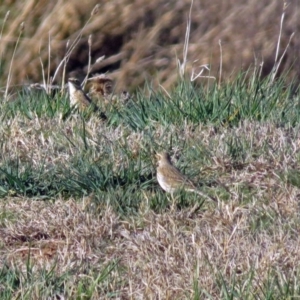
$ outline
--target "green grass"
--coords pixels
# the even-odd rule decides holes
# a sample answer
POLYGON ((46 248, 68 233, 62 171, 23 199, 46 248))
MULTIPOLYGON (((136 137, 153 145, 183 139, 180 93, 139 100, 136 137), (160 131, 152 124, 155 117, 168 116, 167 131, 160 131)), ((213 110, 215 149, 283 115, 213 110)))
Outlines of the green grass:
MULTIPOLYGON (((240 126, 245 120, 271 123, 275 126, 290 128, 297 126, 299 118, 298 97, 291 93, 291 87, 284 84, 283 80, 271 85, 268 80, 246 80, 241 74, 235 81, 220 88, 214 86, 209 89, 205 87, 193 87, 191 83, 181 82, 173 91, 170 98, 158 92, 151 91, 150 97, 146 97, 139 91, 136 96, 127 106, 119 108, 112 107, 107 113, 108 121, 103 123, 96 120, 98 128, 92 128, 94 135, 90 136, 91 123, 95 121, 94 116, 76 115, 69 106, 67 97, 56 95, 53 99, 44 93, 21 92, 15 101, 2 104, 1 115, 1 130, 5 136, 1 141, 2 146, 14 135, 13 121, 38 137, 42 136, 44 140, 51 139, 56 155, 62 155, 65 148, 69 158, 62 164, 53 164, 49 171, 45 165, 50 158, 44 155, 32 165, 33 154, 29 147, 24 158, 17 150, 4 156, 0 167, 1 195, 4 196, 11 192, 25 196, 43 196, 54 197, 58 195, 79 196, 97 190, 106 191, 120 187, 140 186, 151 189, 155 163, 153 159, 155 151, 178 148, 185 158, 190 161, 197 160, 199 167, 212 165, 211 157, 217 145, 202 145, 200 140, 185 139, 184 126, 188 126, 191 132, 200 125, 210 127, 217 131, 240 126), (137 154, 132 153, 132 146, 128 140, 135 132, 140 136, 137 154), (101 133, 102 128, 110 134, 116 129, 120 131, 120 139, 101 133), (111 153, 120 158, 121 162, 118 170, 114 170, 114 159, 111 153), (72 131, 71 135, 64 131, 65 124, 72 131), (30 128, 30 121, 36 124, 36 128, 30 128), (57 121, 56 127, 51 126, 57 121)), ((223 144, 225 155, 233 166, 245 163, 255 156, 259 157, 267 151, 268 143, 257 149, 251 146, 253 137, 248 135, 239 136, 235 133, 226 136, 223 144)), ((192 177, 200 174, 192 170, 190 170, 192 177)))
MULTIPOLYGON (((18 290, 24 299, 45 299, 48 297, 61 297, 66 295, 66 289, 70 297, 82 299, 91 299, 94 292, 99 292, 109 297, 107 298, 118 296, 118 291, 111 291, 109 284, 112 282, 108 279, 113 271, 117 271, 118 263, 117 261, 113 261, 106 265, 96 268, 88 264, 73 269, 63 274, 57 275, 57 265, 55 264, 48 270, 42 269, 37 272, 34 270, 34 266, 29 259, 26 266, 26 270, 22 271, 17 268, 11 268, 4 265, 0 272, 0 285, 1 289, 0 294, 1 299, 12 299, 14 296, 14 290, 18 290), (86 275, 79 278, 77 274, 79 270, 86 275)), ((121 280, 117 285, 122 286, 121 280)))
POLYGON ((0 152, 1 244, 0 299, 44 299, 62 295, 67 298, 86 299, 142 298, 185 299, 291 299, 299 294, 299 273, 297 247, 299 178, 299 93, 282 78, 271 84, 269 79, 248 78, 244 73, 234 80, 221 86, 194 86, 189 82, 180 82, 170 93, 170 97, 161 91, 153 91, 149 84, 125 105, 102 106, 108 120, 104 120, 91 112, 80 113, 69 106, 68 97, 25 91, 20 92, 13 101, 0 103, 0 152), (156 180, 155 151, 170 151, 174 163, 205 193, 218 199, 218 203, 211 203, 194 194, 179 190, 173 197, 163 192, 156 180), (46 249, 54 249, 49 255, 46 249))

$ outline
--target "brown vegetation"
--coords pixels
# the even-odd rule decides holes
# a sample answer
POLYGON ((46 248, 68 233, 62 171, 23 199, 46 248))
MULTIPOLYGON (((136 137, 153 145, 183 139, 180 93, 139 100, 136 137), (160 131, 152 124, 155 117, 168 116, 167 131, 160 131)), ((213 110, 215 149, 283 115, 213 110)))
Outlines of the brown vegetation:
MULTIPOLYGON (((209 171, 216 173, 220 181, 227 183, 231 193, 230 200, 219 198, 216 204, 206 203, 202 209, 191 214, 190 208, 170 209, 160 213, 153 211, 148 204, 153 191, 143 190, 143 196, 138 215, 123 218, 108 204, 96 202, 92 195, 77 201, 72 197, 67 201, 59 197, 54 201, 37 201, 23 197, 7 197, 0 202, 0 250, 2 262, 10 268, 16 267, 25 273, 29 257, 36 273, 39 269, 51 270, 55 266, 55 274, 59 275, 68 272, 68 279, 65 283, 66 298, 76 298, 78 282, 84 278, 91 278, 114 260, 119 265, 110 275, 107 282, 98 283, 91 299, 110 299, 109 294, 115 292, 122 299, 191 299, 195 292, 195 284, 215 299, 224 299, 221 287, 216 284, 221 275, 225 281, 234 282, 246 291, 249 277, 252 294, 264 300, 263 286, 270 276, 275 276, 280 283, 285 279, 297 282, 298 264, 300 258, 298 226, 299 212, 299 188, 288 183, 279 176, 289 169, 298 169, 298 163, 300 138, 297 129, 279 128, 271 124, 251 123, 246 121, 236 128, 222 128, 215 134, 211 128, 200 125, 193 130, 187 125, 182 128, 188 149, 202 143, 207 149, 213 149, 212 165, 206 170, 196 162, 194 168, 203 170, 202 175, 209 171), (251 147, 243 153, 248 156, 246 164, 234 165, 225 150, 230 136, 247 141, 251 147)), ((20 162, 31 156, 35 158, 31 163, 38 168, 41 161, 47 162, 45 169, 48 173, 57 165, 66 166, 83 142, 81 136, 75 134, 78 120, 71 119, 62 124, 57 120, 44 119, 31 120, 12 120, 9 133, 4 127, 3 155, 12 159, 19 156, 20 162), (68 135, 69 139, 61 138, 68 135)), ((137 143, 137 132, 121 137, 121 130, 104 127, 99 132, 100 124, 95 117, 85 124, 91 141, 98 141, 97 145, 91 144, 93 159, 97 154, 103 159, 106 149, 96 146, 106 144, 109 136, 113 156, 118 153, 117 146, 126 142, 129 151, 133 151, 137 146, 145 149, 149 145, 145 135, 141 132, 137 143)), ((165 144, 166 134, 163 128, 157 123, 157 143, 165 144)), ((45 295, 37 288, 32 291, 31 299, 44 299, 45 295)), ((170 126, 167 134, 175 136, 178 128, 170 126)), ((126 164, 126 159, 115 163, 115 169, 119 168, 118 163, 126 164)), ((161 193, 161 188, 156 184, 155 193, 161 193)), ((19 293, 24 292, 21 283, 19 293)))
MULTIPOLYGON (((12 52, 19 33, 19 26, 24 20, 25 29, 18 47, 14 62, 12 84, 22 84, 26 82, 42 82, 42 61, 47 78, 48 66, 52 76, 65 54, 68 41, 73 42, 82 28, 82 37, 73 52, 67 66, 67 72, 82 78, 87 74, 88 54, 88 38, 92 33, 92 63, 105 54, 106 59, 93 65, 92 73, 102 73, 108 71, 117 81, 120 88, 132 89, 147 80, 154 80, 168 87, 173 84, 177 77, 177 56, 182 62, 182 56, 186 27, 191 0, 165 1, 125 0, 101 2, 99 12, 91 18, 88 24, 84 27, 98 1, 38 1, 32 0, 25 3, 17 1, 6 1, 0 11, 2 21, 8 9, 12 11, 5 24, 0 49, 3 70, 1 81, 5 86, 12 52)), ((269 0, 239 1, 194 1, 192 13, 190 41, 189 45, 187 70, 190 75, 192 66, 196 67, 202 64, 211 64, 210 74, 217 77, 220 64, 220 48, 219 41, 221 41, 223 56, 223 68, 222 79, 228 78, 232 72, 263 62, 263 74, 269 73, 274 64, 277 40, 280 30, 280 21, 283 10, 283 2, 269 0)), ((292 32, 296 33, 288 50, 280 71, 286 70, 293 65, 291 76, 297 75, 296 63, 299 56, 300 39, 297 35, 299 9, 297 0, 290 0, 287 5, 281 41, 280 53, 283 53, 292 32)))

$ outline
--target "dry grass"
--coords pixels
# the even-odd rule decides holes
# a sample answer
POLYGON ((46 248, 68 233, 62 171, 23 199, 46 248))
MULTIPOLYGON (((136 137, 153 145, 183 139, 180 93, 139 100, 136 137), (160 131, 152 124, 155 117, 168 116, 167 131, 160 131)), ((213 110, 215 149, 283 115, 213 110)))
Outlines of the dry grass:
MULTIPOLYGON (((1 212, 11 217, 2 221, 2 228, 0 232, 2 247, 2 262, 26 270, 28 255, 34 265, 34 269, 45 268, 49 271, 56 262, 55 271, 58 275, 68 271, 72 273, 76 270, 75 278, 68 281, 78 280, 84 276, 86 269, 92 266, 96 269, 114 260, 118 260, 121 273, 112 273, 110 291, 117 292, 120 299, 141 299, 148 298, 171 299, 189 299, 195 292, 194 287, 195 283, 214 298, 222 298, 222 292, 215 279, 222 275, 229 284, 235 277, 238 286, 249 279, 249 274, 253 273, 253 281, 251 289, 254 294, 260 294, 260 290, 271 272, 273 276, 278 276, 281 283, 288 278, 292 282, 298 275, 297 267, 299 259, 299 237, 295 233, 295 223, 298 217, 297 189, 291 187, 285 188, 279 186, 273 202, 262 205, 262 197, 250 203, 242 205, 231 199, 229 203, 221 201, 216 208, 191 216, 184 210, 159 214, 149 211, 134 219, 123 220, 117 217, 110 207, 103 208, 98 215, 85 211, 84 204, 70 199, 66 202, 59 200, 53 203, 23 199, 16 200, 8 198, 1 203, 1 212)), ((104 298, 104 292, 109 293, 99 284, 92 299, 104 298)))
MULTIPOLYGON (((72 298, 79 294, 78 285, 84 279, 95 285, 91 299, 108 299, 111 292, 119 299, 190 299, 199 295, 220 299, 225 297, 224 286, 239 290, 240 295, 256 295, 262 298, 268 281, 276 278, 281 286, 287 283, 296 289, 299 282, 298 263, 300 258, 298 229, 299 207, 299 187, 289 184, 285 175, 298 169, 300 139, 298 129, 278 127, 274 125, 245 121, 235 128, 220 128, 217 132, 210 126, 185 124, 181 129, 169 125, 167 135, 163 125, 155 124, 156 143, 165 147, 164 141, 180 131, 182 138, 176 141, 173 151, 178 154, 182 142, 187 152, 194 147, 213 153, 201 158, 199 152, 193 152, 184 163, 190 173, 202 171, 201 176, 212 175, 229 188, 231 195, 220 194, 220 186, 211 187, 218 199, 218 204, 205 204, 203 210, 190 214, 190 208, 173 208, 157 213, 150 208, 152 193, 164 194, 156 183, 154 190, 143 189, 139 210, 135 216, 120 216, 108 202, 97 201, 103 191, 80 199, 57 199, 53 202, 7 197, 1 201, 0 214, 1 264, 27 272, 29 256, 35 274, 39 269, 54 270, 55 277, 68 273, 64 286, 64 296, 72 298), (98 282, 96 278, 103 267, 117 261, 117 267, 113 268, 105 280, 98 282)), ((37 166, 48 157, 52 165, 66 166, 78 150, 84 146, 76 127, 78 122, 74 117, 63 123, 45 119, 26 120, 18 116, 10 125, 10 134, 3 143, 2 157, 35 157, 32 161, 37 166), (61 138, 62 130, 73 143, 69 143, 61 138)), ((85 124, 91 141, 89 154, 92 160, 97 159, 94 155, 107 156, 107 150, 98 146, 106 143, 109 138, 111 150, 108 159, 114 160, 115 172, 129 163, 117 148, 124 142, 124 129, 118 128, 113 130, 105 125, 99 130, 100 124, 93 118, 85 124)), ((145 134, 126 131, 126 146, 129 152, 139 146, 139 151, 145 151, 149 142, 145 134)), ((40 299, 46 296, 38 288, 31 290, 31 299, 40 299)), ((17 293, 22 293, 23 285, 17 293)), ((149 156, 152 149, 147 149, 149 156)))
MULTIPOLYGON (((7 77, 11 51, 19 33, 18 29, 21 22, 25 21, 25 31, 15 57, 12 84, 31 82, 42 82, 41 58, 46 74, 49 66, 51 76, 66 53, 66 45, 74 40, 82 29, 82 37, 70 58, 67 68, 68 74, 84 78, 88 70, 88 38, 92 33, 92 63, 105 54, 107 59, 93 65, 92 73, 109 71, 117 81, 120 88, 131 90, 140 85, 146 80, 162 83, 167 88, 177 80, 176 63, 176 55, 182 60, 182 55, 187 18, 191 1, 174 1, 167 4, 163 1, 157 0, 151 2, 122 0, 102 2, 99 11, 83 29, 83 27, 97 1, 82 2, 78 1, 52 1, 26 1, 26 6, 18 2, 1 7, 3 17, 10 8, 11 14, 5 25, 0 50, 2 57, 2 81, 4 86, 7 77), (49 62, 49 39, 51 51, 51 59, 49 62)), ((189 46, 187 70, 190 75, 192 68, 205 64, 211 64, 211 74, 217 78, 220 61, 220 52, 219 41, 221 41, 223 57, 223 79, 228 79, 232 72, 263 62, 263 74, 268 74, 274 65, 276 48, 283 5, 282 1, 252 1, 248 3, 240 0, 231 2, 201 1, 201 4, 195 1, 192 13, 191 33, 189 46)), ((299 3, 295 0, 288 2, 281 40, 280 55, 284 50, 293 31, 295 35, 280 68, 280 72, 292 68, 291 77, 298 76, 297 65, 300 41, 298 37, 298 27, 299 3)))

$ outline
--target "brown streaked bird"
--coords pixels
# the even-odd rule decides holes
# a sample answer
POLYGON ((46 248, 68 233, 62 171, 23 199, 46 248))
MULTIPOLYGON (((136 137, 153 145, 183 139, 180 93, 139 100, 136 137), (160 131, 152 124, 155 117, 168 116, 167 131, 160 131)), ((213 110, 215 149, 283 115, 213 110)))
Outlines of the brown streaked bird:
POLYGON ((187 178, 172 164, 170 156, 166 151, 161 153, 157 153, 156 156, 158 160, 157 174, 157 178, 158 182, 162 189, 169 193, 173 194, 177 190, 183 189, 187 191, 194 192, 202 196, 210 199, 214 201, 217 200, 203 193, 196 188, 192 181, 187 178))
POLYGON ((68 80, 69 94, 70 100, 70 104, 75 106, 75 105, 79 107, 80 109, 84 109, 88 108, 91 104, 93 104, 91 99, 85 94, 81 87, 80 81, 78 79, 74 78, 69 78, 68 80))
POLYGON ((106 121, 107 117, 105 113, 101 112, 99 108, 84 92, 81 87, 81 85, 79 80, 75 78, 69 78, 68 81, 69 92, 70 100, 70 104, 73 105, 77 106, 80 110, 84 110, 90 107, 92 108, 93 112, 97 112, 98 113, 100 118, 106 121))
POLYGON ((114 84, 112 79, 105 74, 96 74, 95 76, 88 79, 89 82, 91 82, 91 86, 89 91, 89 95, 98 102, 99 101, 103 101, 108 102, 112 97, 114 84))
POLYGON ((123 91, 119 94, 121 95, 115 94, 114 93, 114 81, 110 77, 105 74, 96 74, 96 75, 88 79, 88 80, 91 84, 91 86, 89 92, 89 96, 99 104, 102 102, 106 104, 113 102, 113 103, 120 102, 124 104, 131 98, 131 96, 127 91, 123 91))

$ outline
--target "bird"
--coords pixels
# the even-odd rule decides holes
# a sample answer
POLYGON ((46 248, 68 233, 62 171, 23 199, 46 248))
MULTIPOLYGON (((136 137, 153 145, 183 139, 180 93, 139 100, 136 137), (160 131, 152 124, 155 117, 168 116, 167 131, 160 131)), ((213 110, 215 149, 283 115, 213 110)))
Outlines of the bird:
POLYGON ((68 83, 70 100, 70 104, 76 106, 77 106, 81 109, 85 109, 89 107, 92 103, 92 101, 84 92, 81 87, 80 81, 76 78, 71 77, 71 78, 68 79, 68 83))
POLYGON ((108 76, 105 74, 96 74, 96 75, 88 79, 88 80, 91 84, 91 86, 89 92, 89 96, 96 100, 98 102, 96 103, 104 101, 105 103, 109 103, 112 97, 113 93, 114 84, 112 79, 108 76))
POLYGON ((183 189, 190 192, 194 192, 206 198, 208 198, 214 201, 218 201, 216 199, 203 193, 196 188, 193 182, 186 177, 172 164, 171 159, 169 153, 165 152, 155 154, 158 161, 157 172, 157 180, 162 189, 173 196, 173 193, 177 190, 183 189))
POLYGON ((124 105, 131 97, 131 95, 126 91, 122 91, 120 95, 116 94, 114 94, 114 83, 113 79, 105 74, 97 74, 87 80, 90 82, 89 96, 99 104, 99 105, 103 103, 106 104, 116 103, 120 102, 124 105))
MULTIPOLYGON (((80 82, 77 78, 72 77, 68 79, 69 94, 70 100, 70 104, 73 106, 77 106, 80 110, 84 110, 90 107, 92 108, 94 112, 101 111, 100 110, 87 94, 82 90, 80 82)), ((100 112, 100 116, 102 119, 106 119, 105 113, 101 112, 100 112)))

